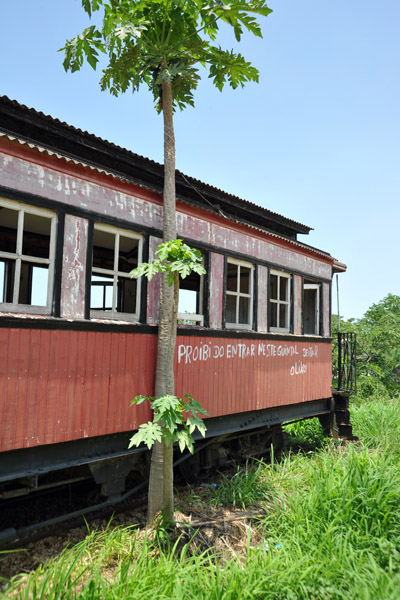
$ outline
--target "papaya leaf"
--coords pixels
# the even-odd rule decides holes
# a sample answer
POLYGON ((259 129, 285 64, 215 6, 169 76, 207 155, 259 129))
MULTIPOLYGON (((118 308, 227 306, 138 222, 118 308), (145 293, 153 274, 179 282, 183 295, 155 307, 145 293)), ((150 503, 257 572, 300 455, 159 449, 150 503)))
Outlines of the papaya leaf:
POLYGON ((131 448, 133 446, 138 446, 143 443, 150 449, 151 449, 155 441, 162 442, 163 432, 161 426, 156 422, 149 422, 145 424, 141 424, 138 430, 132 437, 129 444, 128 448, 131 448))
POLYGON ((181 452, 182 452, 187 448, 191 454, 193 454, 194 448, 192 435, 185 429, 182 430, 177 432, 177 439, 179 446, 181 452))
POLYGON ((189 429, 190 434, 194 434, 192 433, 194 432, 196 428, 204 438, 205 436, 206 430, 207 428, 202 419, 196 416, 191 416, 193 417, 188 417, 186 424, 189 429))
POLYGON ((208 413, 206 409, 190 395, 185 393, 184 397, 187 398, 185 410, 188 412, 190 412, 195 416, 196 416, 196 412, 203 415, 208 415, 208 413))
POLYGON ((180 399, 173 395, 166 394, 158 397, 151 403, 151 407, 154 412, 161 415, 168 411, 174 411, 179 408, 180 410, 180 399))
POLYGON ((139 405, 147 401, 151 401, 150 402, 154 399, 151 397, 141 395, 137 395, 134 399, 131 400, 131 405, 139 405))

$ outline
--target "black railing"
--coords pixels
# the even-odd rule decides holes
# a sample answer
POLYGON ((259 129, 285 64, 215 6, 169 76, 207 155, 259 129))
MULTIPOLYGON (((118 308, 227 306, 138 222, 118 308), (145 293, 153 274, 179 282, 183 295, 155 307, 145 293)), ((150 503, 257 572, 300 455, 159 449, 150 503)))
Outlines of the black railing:
POLYGON ((338 333, 338 391, 346 391, 351 392, 356 391, 356 349, 357 351, 356 334, 353 332, 349 333, 338 333))

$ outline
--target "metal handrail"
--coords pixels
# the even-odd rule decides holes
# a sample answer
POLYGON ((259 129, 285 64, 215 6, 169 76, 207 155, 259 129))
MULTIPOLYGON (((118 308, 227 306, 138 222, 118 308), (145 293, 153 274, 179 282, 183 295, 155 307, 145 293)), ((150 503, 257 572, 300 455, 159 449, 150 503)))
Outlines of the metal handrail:
POLYGON ((357 348, 356 333, 352 332, 338 332, 338 390, 347 391, 349 392, 356 391, 356 377, 357 373, 356 368, 356 352, 357 348))

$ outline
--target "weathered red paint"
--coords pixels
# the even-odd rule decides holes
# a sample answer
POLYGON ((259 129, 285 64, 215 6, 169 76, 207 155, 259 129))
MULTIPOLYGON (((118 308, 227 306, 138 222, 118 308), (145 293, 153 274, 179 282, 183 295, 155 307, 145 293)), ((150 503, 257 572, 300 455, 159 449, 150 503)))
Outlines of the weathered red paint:
MULTIPOLYGON (((330 283, 333 263, 338 271, 344 269, 329 256, 280 236, 228 218, 220 211, 214 212, 177 199, 177 236, 209 246, 210 266, 207 276, 209 327, 220 337, 186 336, 179 327, 176 354, 176 394, 190 393, 205 406, 212 417, 331 397, 331 348, 329 341, 299 340, 294 335, 302 333, 302 276, 321 281, 323 319, 321 336, 330 336, 330 283), (222 329, 224 298, 224 264, 231 251, 257 266, 257 327, 264 339, 253 340, 250 333, 222 335, 214 330, 222 329), (293 336, 279 337, 267 333, 268 264, 293 274, 293 336)), ((130 399, 137 394, 153 394, 156 348, 156 328, 148 328, 152 333, 136 333, 134 324, 129 333, 113 324, 113 329, 86 330, 38 328, 40 317, 36 314, 36 326, 0 327, 0 450, 10 450, 132 430, 151 417, 146 405, 130 407, 130 399)), ((95 219, 111 219, 121 227, 134 227, 149 232, 149 260, 153 259, 162 225, 162 196, 155 191, 50 152, 3 136, 0 141, 0 168, 2 185, 11 189, 45 198, 57 212, 62 205, 65 217, 61 291, 61 318, 84 321, 85 317, 88 242, 89 218, 75 216, 81 208, 95 219)), ((146 324, 155 326, 158 320, 159 278, 153 278, 147 288, 146 324)), ((48 317, 44 327, 58 327, 56 318, 48 317)))
POLYGON ((288 341, 270 339, 256 340, 233 338, 197 338, 191 336, 178 338, 177 349, 177 395, 188 392, 206 406, 212 416, 216 416, 307 401, 331 397, 331 345, 327 343, 299 341, 295 339, 288 341))
MULTIPOLYGON (((152 334, 0 328, 0 385, 1 451, 67 441, 81 438, 132 430, 150 418, 147 406, 131 407, 130 400, 137 394, 151 395, 153 390, 156 344, 156 335, 152 334)), ((270 339, 256 340, 241 338, 215 338, 178 335, 176 355, 176 394, 190 393, 205 406, 211 417, 330 397, 331 347, 329 343, 286 341, 270 339)))

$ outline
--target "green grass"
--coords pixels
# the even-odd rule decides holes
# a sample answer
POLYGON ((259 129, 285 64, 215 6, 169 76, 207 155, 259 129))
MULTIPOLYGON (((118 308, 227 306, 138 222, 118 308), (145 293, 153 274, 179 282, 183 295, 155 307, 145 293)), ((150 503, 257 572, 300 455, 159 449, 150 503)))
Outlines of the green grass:
POLYGON ((357 401, 352 405, 351 418, 355 434, 359 437, 363 445, 370 448, 378 448, 392 455, 400 457, 400 397, 389 399, 381 399, 376 397, 372 397, 364 401, 357 401))
POLYGON ((321 449, 307 453, 287 454, 273 465, 257 462, 238 469, 231 478, 221 476, 219 489, 201 490, 201 498, 216 506, 244 508, 254 504, 266 507, 265 516, 256 523, 260 543, 251 547, 249 542, 241 555, 234 554, 228 559, 211 552, 193 551, 193 544, 161 543, 159 538, 147 539, 134 528, 118 528, 91 534, 84 541, 33 573, 14 579, 3 597, 36 600, 48 599, 117 600, 178 599, 237 600, 399 600, 400 592, 400 401, 375 399, 352 405, 352 422, 361 443, 341 447, 334 443, 321 444, 317 422, 308 423, 302 432, 298 425, 294 430, 298 442, 316 440, 321 449))
POLYGON ((317 417, 293 423, 285 426, 285 430, 289 434, 291 442, 295 444, 304 444, 309 445, 316 449, 325 447, 327 444, 327 439, 323 433, 322 427, 317 417))
POLYGON ((268 495, 268 485, 263 476, 264 475, 266 466, 264 462, 255 460, 247 463, 245 467, 237 467, 236 472, 232 475, 226 475, 221 473, 219 487, 211 489, 210 498, 211 504, 215 505, 237 507, 245 509, 249 506, 259 503, 266 499, 268 495))

